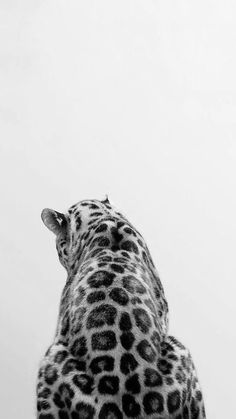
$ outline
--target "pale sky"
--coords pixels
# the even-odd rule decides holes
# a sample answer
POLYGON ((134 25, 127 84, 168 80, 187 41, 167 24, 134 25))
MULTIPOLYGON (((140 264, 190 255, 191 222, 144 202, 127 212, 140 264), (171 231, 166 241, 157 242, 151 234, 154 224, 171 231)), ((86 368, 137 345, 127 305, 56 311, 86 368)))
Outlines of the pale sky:
POLYGON ((67 276, 57 258, 53 235, 44 226, 39 215, 45 206, 62 212, 78 201, 88 198, 103 199, 106 194, 144 236, 162 280, 170 310, 170 333, 176 336, 191 350, 203 390, 208 419, 233 418, 235 410, 235 369, 234 362, 236 346, 235 317, 236 266, 235 261, 236 237, 236 24, 236 6, 234 1, 178 1, 122 0, 118 1, 0 0, 0 132, 1 234, 0 242, 2 291, 0 295, 1 358, 1 419, 34 419, 36 374, 40 360, 52 340, 55 331, 60 295, 67 276))

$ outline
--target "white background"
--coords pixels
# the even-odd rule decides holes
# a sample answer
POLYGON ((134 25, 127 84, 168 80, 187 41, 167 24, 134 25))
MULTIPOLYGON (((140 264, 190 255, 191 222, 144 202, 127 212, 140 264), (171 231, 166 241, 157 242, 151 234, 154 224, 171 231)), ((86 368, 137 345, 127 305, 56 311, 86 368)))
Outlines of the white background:
POLYGON ((38 363, 52 339, 55 330, 59 300, 66 274, 57 259, 53 235, 41 224, 40 213, 45 206, 64 212, 77 201, 88 198, 104 199, 106 192, 110 199, 144 235, 162 279, 170 309, 170 333, 176 335, 191 349, 204 392, 208 419, 234 418, 235 412, 235 314, 236 186, 236 7, 234 1, 180 1, 121 0, 117 1, 0 0, 0 171, 1 220, 0 229, 1 261, 0 326, 1 334, 0 381, 1 419, 34 419, 35 386, 38 363))

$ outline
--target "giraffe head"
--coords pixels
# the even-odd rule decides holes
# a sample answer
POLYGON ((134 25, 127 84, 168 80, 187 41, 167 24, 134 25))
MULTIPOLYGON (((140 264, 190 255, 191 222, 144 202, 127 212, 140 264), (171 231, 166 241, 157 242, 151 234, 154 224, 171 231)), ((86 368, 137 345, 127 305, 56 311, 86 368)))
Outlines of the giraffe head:
POLYGON ((66 269, 68 272, 73 266, 75 259, 78 259, 78 256, 82 251, 87 238, 91 235, 92 231, 90 224, 93 221, 97 218, 109 215, 112 209, 111 205, 107 197, 104 201, 90 200, 82 201, 70 207, 66 214, 64 214, 54 210, 46 208, 41 212, 41 217, 46 227, 56 235, 56 246, 60 262, 66 269))

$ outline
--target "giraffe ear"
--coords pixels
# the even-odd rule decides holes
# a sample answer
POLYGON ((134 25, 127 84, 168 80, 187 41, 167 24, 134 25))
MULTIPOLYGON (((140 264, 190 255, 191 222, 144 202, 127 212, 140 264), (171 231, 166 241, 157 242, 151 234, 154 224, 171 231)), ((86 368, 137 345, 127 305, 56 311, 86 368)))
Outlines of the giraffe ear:
POLYGON ((57 212, 57 211, 46 208, 42 211, 41 216, 42 220, 48 229, 52 231, 53 233, 57 235, 65 231, 66 231, 67 225, 67 220, 64 214, 57 212))
POLYGON ((106 203, 109 204, 110 204, 110 202, 108 198, 108 197, 107 193, 106 196, 104 200, 100 202, 106 203))

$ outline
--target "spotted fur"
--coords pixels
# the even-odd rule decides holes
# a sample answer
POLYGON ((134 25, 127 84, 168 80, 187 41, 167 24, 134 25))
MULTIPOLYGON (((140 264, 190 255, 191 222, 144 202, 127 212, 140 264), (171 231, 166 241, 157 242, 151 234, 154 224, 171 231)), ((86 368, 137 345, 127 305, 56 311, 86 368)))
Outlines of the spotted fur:
POLYGON ((188 350, 176 339, 168 335, 168 307, 160 280, 145 242, 140 234, 123 215, 116 211, 107 199, 103 201, 91 200, 82 201, 71 207, 65 215, 46 208, 42 213, 42 218, 46 226, 56 234, 56 245, 60 261, 67 271, 68 277, 62 293, 56 334, 53 342, 45 354, 39 369, 37 391, 37 419, 123 419, 128 418, 149 419, 205 419, 203 398, 192 359, 188 350))

